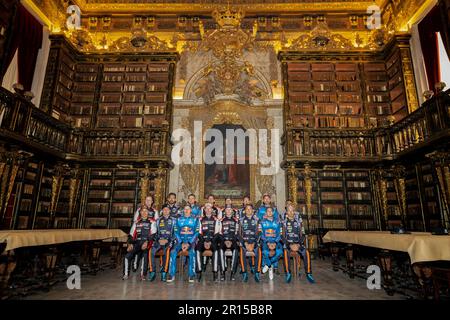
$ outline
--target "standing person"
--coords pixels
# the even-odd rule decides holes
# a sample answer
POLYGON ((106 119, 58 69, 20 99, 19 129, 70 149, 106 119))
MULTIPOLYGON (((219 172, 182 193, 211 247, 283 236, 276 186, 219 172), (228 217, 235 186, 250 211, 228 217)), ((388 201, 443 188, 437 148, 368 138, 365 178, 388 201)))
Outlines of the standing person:
POLYGON ((157 210, 155 209, 154 204, 153 196, 151 195, 147 195, 149 196, 146 196, 144 204, 139 207, 136 211, 134 215, 133 222, 137 221, 139 217, 139 213, 141 209, 141 208, 145 207, 148 211, 148 214, 149 218, 156 220, 159 218, 159 214, 157 210))
POLYGON ((239 214, 238 210, 233 207, 232 200, 231 198, 226 198, 225 200, 224 211, 227 208, 231 208, 233 213, 232 212, 232 216, 236 219, 239 220, 239 214))
POLYGON ((197 203, 196 198, 194 194, 190 194, 188 197, 188 205, 191 209, 191 215, 196 218, 200 218, 202 213, 201 210, 200 206, 197 203))
POLYGON ((158 251, 162 250, 163 254, 163 268, 161 274, 161 281, 167 281, 167 274, 169 267, 170 255, 170 251, 173 245, 174 241, 174 228, 176 221, 171 215, 170 207, 166 204, 162 209, 162 215, 156 222, 156 233, 153 245, 149 250, 149 256, 150 268, 149 280, 154 282, 156 275, 156 271, 157 265, 155 262, 155 256, 158 251))
POLYGON ((247 266, 248 262, 247 252, 253 252, 255 256, 250 259, 251 263, 249 263, 252 273, 254 273, 255 265, 258 265, 258 245, 257 240, 258 226, 258 222, 257 218, 254 213, 252 205, 247 204, 245 208, 245 213, 242 217, 240 221, 240 230, 239 234, 240 246, 240 261, 242 273, 243 281, 246 282, 248 281, 248 270, 247 266))
POLYGON ((196 268, 198 281, 201 281, 202 271, 206 270, 206 258, 205 256, 202 262, 202 255, 205 250, 211 250, 213 254, 213 261, 216 261, 213 265, 213 280, 216 281, 218 272, 217 263, 219 256, 219 252, 217 249, 217 236, 220 231, 220 223, 218 219, 213 214, 212 206, 210 203, 206 203, 204 207, 204 216, 200 218, 200 231, 196 248, 196 268))
MULTIPOLYGON (((245 214, 245 210, 247 205, 251 205, 251 201, 249 196, 244 196, 242 206, 239 210, 238 208, 238 213, 240 220, 245 214)), ((252 207, 253 209, 253 206, 252 207)))
MULTIPOLYGON (((211 205, 212 211, 213 216, 219 219, 222 219, 222 210, 215 205, 215 198, 213 195, 209 195, 207 199, 207 203, 208 203, 211 205)), ((204 215, 204 206, 202 209, 202 215, 204 215)))
POLYGON ((174 227, 174 231, 176 242, 173 248, 172 247, 169 270, 170 276, 167 282, 173 282, 175 279, 177 254, 181 250, 184 252, 189 252, 189 265, 188 269, 189 278, 189 282, 194 282, 195 276, 195 246, 199 231, 199 219, 191 215, 192 211, 192 207, 187 204, 184 208, 183 216, 177 219, 174 227))
POLYGON ((271 207, 267 207, 265 218, 259 222, 258 229, 258 233, 260 237, 260 245, 258 257, 258 269, 255 275, 255 280, 259 283, 259 276, 260 272, 265 273, 269 270, 269 279, 272 280, 274 276, 273 274, 274 270, 278 268, 278 261, 283 253, 283 248, 280 242, 282 231, 281 224, 274 217, 273 211, 271 207), (263 269, 261 271, 261 264, 263 265, 263 269))
MULTIPOLYGON (((151 195, 147 195, 145 199, 144 204, 139 207, 136 211, 133 218, 132 224, 138 220, 140 216, 140 210, 145 207, 147 209, 149 218, 154 220, 156 221, 159 217, 158 211, 153 207, 154 203, 153 196, 151 195)), ((133 258, 133 272, 137 271, 137 267, 141 258, 141 253, 137 253, 133 258)))
MULTIPOLYGON (((287 200, 285 204, 285 211, 280 216, 280 220, 283 221, 285 220, 287 215, 288 209, 289 206, 293 206, 293 202, 291 200, 287 200)), ((295 211, 295 206, 294 208, 295 218, 297 219, 301 218, 300 215, 301 214, 297 211, 295 211)))
POLYGON ((178 218, 180 215, 180 208, 177 204, 177 201, 176 194, 172 192, 170 193, 169 193, 167 198, 166 200, 166 204, 170 210, 170 216, 173 218, 178 218))
POLYGON ((316 283, 312 275, 311 266, 311 260, 310 255, 308 249, 304 245, 304 238, 302 222, 301 216, 296 218, 294 208, 291 204, 287 208, 286 218, 283 223, 284 225, 283 231, 284 253, 284 263, 286 274, 286 281, 288 284, 291 280, 292 276, 289 264, 291 252, 296 252, 299 254, 294 258, 298 259, 298 265, 300 265, 300 256, 303 261, 307 280, 311 283, 316 283))
POLYGON ((261 206, 259 208, 257 212, 257 216, 260 221, 262 221, 264 218, 265 217, 267 208, 272 208, 273 218, 274 219, 277 221, 279 220, 279 215, 278 211, 276 207, 272 206, 271 200, 271 196, 267 194, 266 193, 263 197, 262 202, 263 202, 261 206))
POLYGON ((147 208, 143 207, 140 210, 140 215, 137 221, 133 223, 128 240, 127 253, 125 257, 124 264, 124 271, 123 280, 129 279, 129 272, 130 262, 136 254, 142 253, 143 259, 141 269, 141 280, 145 280, 147 275, 148 265, 148 253, 147 255, 148 248, 152 246, 152 242, 154 235, 156 232, 156 228, 154 219, 150 218, 148 212, 147 208))
POLYGON ((239 225, 238 221, 233 217, 233 213, 232 208, 228 207, 225 210, 225 215, 220 224, 220 233, 218 242, 219 244, 220 255, 219 264, 220 262, 221 275, 220 280, 225 282, 226 262, 226 258, 225 254, 226 250, 232 250, 232 256, 231 271, 230 280, 235 281, 235 274, 237 270, 238 256, 238 239, 239 225))

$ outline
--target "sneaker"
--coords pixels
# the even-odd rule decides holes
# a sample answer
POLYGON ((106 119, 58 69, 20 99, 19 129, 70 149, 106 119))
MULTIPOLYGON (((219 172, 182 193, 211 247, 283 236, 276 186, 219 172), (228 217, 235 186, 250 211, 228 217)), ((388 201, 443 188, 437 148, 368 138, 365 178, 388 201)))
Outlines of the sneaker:
POLYGON ((150 282, 151 280, 151 282, 155 280, 156 276, 156 273, 154 272, 150 272, 149 276, 148 278, 150 282))
POLYGON ((194 283, 195 281, 195 277, 190 276, 188 281, 190 282, 188 283, 194 283))
POLYGON ((247 272, 245 272, 242 274, 243 280, 243 282, 248 282, 248 276, 247 272))
POLYGON ((255 274, 255 282, 259 283, 260 281, 260 275, 257 271, 255 274))
POLYGON ((286 283, 290 283, 292 278, 292 274, 291 273, 287 273, 286 276, 286 280, 285 278, 286 283))
POLYGON ((313 277, 311 273, 308 273, 307 275, 306 273, 306 277, 309 283, 313 284, 315 283, 315 279, 313 277))
POLYGON ((166 282, 167 280, 167 276, 166 272, 162 272, 161 275, 161 281, 166 282))
POLYGON ((168 283, 170 283, 174 281, 175 281, 175 276, 169 276, 169 278, 167 280, 168 283))
POLYGON ((262 270, 263 275, 264 274, 269 270, 269 266, 265 265, 262 270))
POLYGON ((230 279, 231 281, 235 281, 235 278, 234 273, 231 273, 230 279))
POLYGON ((220 277, 220 281, 225 281, 225 272, 222 272, 220 277))
POLYGON ((129 276, 127 275, 123 275, 122 280, 128 280, 129 276))
POLYGON ((272 280, 273 280, 274 276, 274 271, 272 267, 270 267, 269 270, 269 279, 272 280))

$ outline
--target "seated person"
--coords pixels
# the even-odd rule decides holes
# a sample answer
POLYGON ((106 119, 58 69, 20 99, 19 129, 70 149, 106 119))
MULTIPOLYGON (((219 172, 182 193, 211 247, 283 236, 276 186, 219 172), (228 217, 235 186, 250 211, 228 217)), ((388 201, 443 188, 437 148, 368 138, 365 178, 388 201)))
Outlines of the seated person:
MULTIPOLYGON (((213 208, 210 203, 206 203, 203 209, 204 215, 200 220, 200 231, 196 248, 196 252, 197 258, 196 265, 198 281, 202 280, 201 279, 202 271, 205 271, 206 265, 207 257, 203 257, 203 262, 202 259, 202 255, 205 250, 211 250, 213 254, 213 261, 218 261, 219 256, 219 252, 217 249, 217 236, 219 232, 220 224, 219 220, 214 216, 213 212, 213 208)), ((216 280, 218 271, 217 267, 217 263, 213 263, 213 268, 214 280, 216 280)))
POLYGON ((173 245, 174 239, 174 226, 177 220, 171 217, 171 213, 170 206, 166 205, 162 209, 162 215, 156 222, 156 233, 154 239, 153 246, 149 250, 149 260, 150 264, 149 269, 150 269, 149 280, 154 282, 156 275, 155 271, 156 269, 155 256, 158 251, 162 250, 163 254, 163 262, 161 276, 161 281, 166 281, 170 258, 170 251, 173 245))
MULTIPOLYGON (((239 225, 238 220, 233 217, 233 210, 230 206, 225 209, 225 215, 221 221, 220 226, 220 230, 218 243, 219 253, 219 263, 221 272, 221 276, 220 280, 225 282, 226 262, 226 258, 225 253, 228 249, 232 251, 232 256, 231 271, 230 280, 235 280, 234 276, 237 270, 238 256, 238 239, 239 225)), ((214 262, 217 264, 217 261, 214 262)), ((217 265, 214 267, 217 268, 217 265)))
POLYGON ((247 260, 251 259, 250 266, 252 273, 254 273, 254 269, 258 262, 254 260, 258 258, 258 245, 257 241, 258 225, 258 221, 254 213, 253 206, 249 204, 245 206, 245 211, 242 216, 240 222, 240 230, 239 234, 240 246, 240 261, 242 273, 243 281, 246 282, 248 281, 248 275, 247 260), (247 257, 247 252, 253 252, 255 257, 247 257))
POLYGON ((307 280, 311 283, 314 283, 315 281, 312 275, 311 268, 311 262, 310 255, 308 249, 304 245, 304 240, 302 221, 301 217, 298 216, 296 217, 293 205, 289 204, 287 208, 287 211, 285 219, 283 222, 283 230, 284 256, 284 262, 286 274, 286 282, 289 283, 292 277, 289 264, 291 251, 299 253, 296 259, 300 259, 300 256, 303 261, 307 280))
POLYGON ((199 220, 191 215, 192 209, 190 205, 186 205, 184 208, 183 216, 177 219, 174 227, 175 243, 171 251, 171 254, 169 270, 170 276, 167 282, 172 282, 175 280, 176 268, 176 261, 178 253, 180 250, 184 252, 189 252, 189 265, 188 270, 189 278, 189 282, 194 282, 195 276, 195 246, 199 231, 199 220))
POLYGON ((149 213, 146 207, 142 207, 140 210, 140 216, 138 220, 133 223, 128 240, 127 255, 126 253, 124 264, 124 272, 123 279, 125 280, 129 278, 129 272, 130 262, 136 254, 142 254, 141 280, 145 280, 147 275, 148 265, 148 248, 151 247, 154 234, 156 233, 155 221, 149 217, 149 213))
POLYGON ((259 222, 258 228, 258 232, 260 239, 260 247, 258 257, 258 261, 259 263, 257 272, 255 274, 255 281, 259 282, 260 272, 265 273, 269 270, 269 279, 273 280, 273 270, 278 268, 278 261, 283 253, 283 248, 280 242, 281 238, 281 225, 274 217, 273 211, 271 207, 267 207, 265 218, 259 222), (261 262, 264 268, 261 271, 261 262))

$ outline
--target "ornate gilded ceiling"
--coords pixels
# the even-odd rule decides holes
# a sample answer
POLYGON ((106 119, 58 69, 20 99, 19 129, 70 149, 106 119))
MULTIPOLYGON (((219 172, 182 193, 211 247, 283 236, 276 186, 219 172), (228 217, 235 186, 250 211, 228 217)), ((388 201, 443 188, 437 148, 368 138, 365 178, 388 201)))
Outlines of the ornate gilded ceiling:
POLYGON ((228 0, 48 0, 24 0, 49 26, 50 30, 55 33, 64 33, 80 51, 93 52, 116 51, 120 52, 131 51, 181 51, 197 46, 205 34, 217 29, 217 19, 212 13, 217 9, 224 11, 227 7, 244 12, 239 22, 243 31, 254 33, 252 41, 264 46, 272 46, 277 50, 380 50, 393 34, 399 32, 407 32, 412 21, 431 0, 320 0, 316 1, 306 0, 250 0, 244 1, 228 0), (66 21, 68 17, 67 8, 74 3, 81 9, 81 28, 75 32, 67 30, 66 21), (367 9, 374 5, 380 6, 382 21, 380 28, 371 30, 367 27, 369 19, 373 19, 373 12, 367 9))

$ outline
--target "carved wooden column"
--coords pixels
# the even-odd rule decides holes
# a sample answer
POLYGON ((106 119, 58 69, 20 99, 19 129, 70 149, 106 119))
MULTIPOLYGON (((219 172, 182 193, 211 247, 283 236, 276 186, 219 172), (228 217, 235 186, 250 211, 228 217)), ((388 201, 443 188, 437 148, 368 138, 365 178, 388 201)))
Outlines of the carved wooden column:
POLYGON ((411 113, 418 109, 419 105, 416 85, 412 60, 410 45, 410 35, 396 35, 396 47, 399 48, 402 65, 403 82, 404 84, 406 95, 407 100, 408 112, 411 113))
POLYGON ((394 185, 399 205, 403 227, 407 228, 407 209, 406 196, 405 171, 405 167, 401 165, 393 165, 392 169, 394 173, 394 185))
POLYGON ((80 186, 81 178, 80 180, 81 174, 80 176, 81 171, 78 164, 75 167, 70 170, 69 192, 68 213, 68 218, 69 224, 72 228, 73 227, 75 226, 77 222, 74 223, 73 219, 74 215, 74 212, 77 206, 76 204, 77 204, 78 197, 80 193, 80 186))
POLYGON ((312 185, 311 168, 308 162, 307 164, 306 162, 304 172, 305 193, 305 201, 307 217, 308 227, 308 231, 311 231, 312 225, 311 221, 312 209, 312 185))
POLYGON ((386 173, 384 169, 380 168, 378 168, 375 173, 376 177, 376 185, 378 197, 378 202, 380 210, 381 216, 381 228, 382 230, 386 230, 388 226, 388 219, 389 221, 388 212, 387 187, 387 181, 385 175, 386 173))
POLYGON ((166 181, 166 170, 164 167, 163 163, 160 162, 158 165, 158 168, 156 172, 155 185, 155 200, 154 198, 156 208, 160 209, 164 202, 165 197, 166 181))
POLYGON ((27 157, 31 156, 31 154, 25 152, 19 151, 7 151, 4 149, 0 151, 0 214, 1 216, 0 225, 2 225, 4 221, 8 205, 9 200, 11 196, 14 185, 14 182, 18 172, 19 168, 27 157))
POLYGON ((52 188, 51 192, 50 211, 50 217, 49 221, 48 228, 52 229, 55 228, 54 221, 55 223, 55 216, 60 193, 62 188, 64 177, 68 170, 68 165, 66 164, 58 163, 53 169, 49 170, 52 174, 52 188))
POLYGON ((140 171, 140 182, 141 200, 141 204, 145 204, 145 199, 149 193, 149 189, 150 181, 152 174, 151 170, 149 169, 148 164, 146 164, 144 169, 140 171))
POLYGON ((450 177, 450 152, 445 152, 436 151, 426 156, 433 161, 433 166, 438 182, 438 187, 440 200, 442 204, 443 211, 441 216, 443 227, 449 229, 450 227, 450 177))
POLYGON ((288 200, 289 198, 296 209, 297 206, 297 196, 298 182, 297 171, 295 165, 295 163, 290 163, 287 170, 288 180, 288 200))

